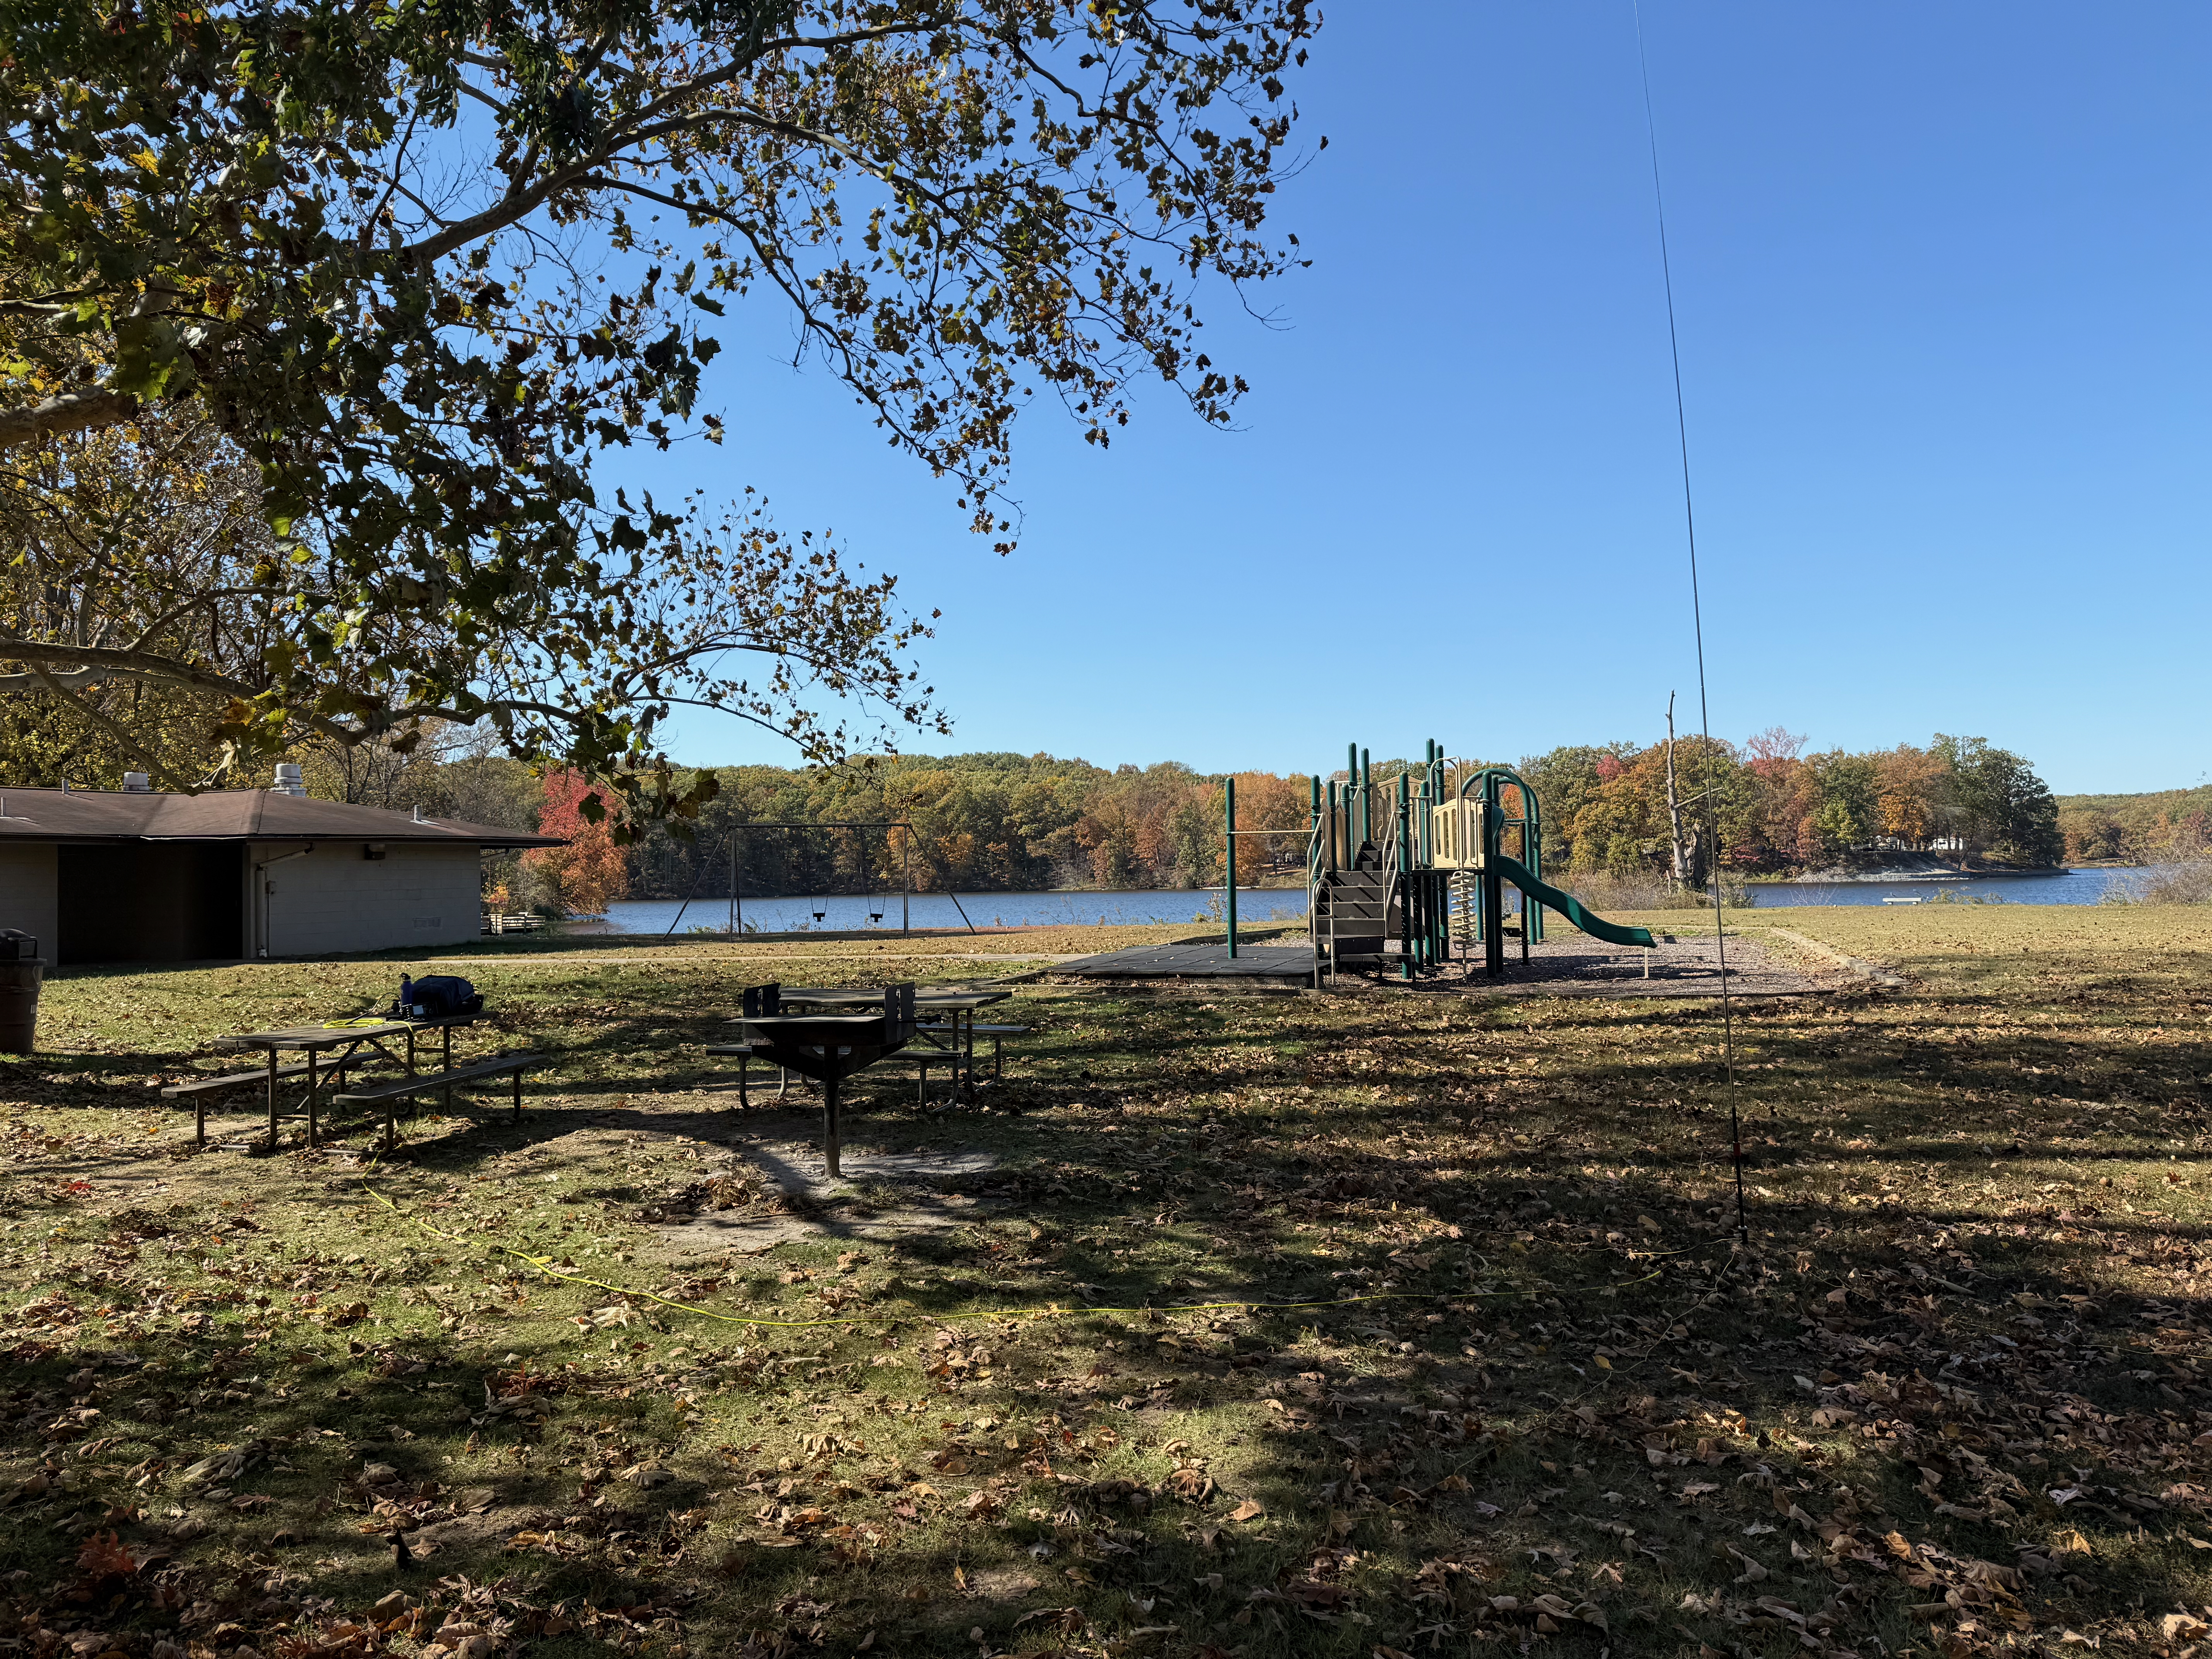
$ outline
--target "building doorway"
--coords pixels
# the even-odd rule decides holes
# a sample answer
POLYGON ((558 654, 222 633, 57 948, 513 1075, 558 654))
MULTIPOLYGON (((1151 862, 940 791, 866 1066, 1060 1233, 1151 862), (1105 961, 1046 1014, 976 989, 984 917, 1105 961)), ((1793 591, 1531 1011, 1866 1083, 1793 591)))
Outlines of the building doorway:
POLYGON ((83 963, 172 962, 240 957, 245 898, 246 848, 234 842, 142 842, 62 845, 58 849, 58 963, 64 964, 83 963))

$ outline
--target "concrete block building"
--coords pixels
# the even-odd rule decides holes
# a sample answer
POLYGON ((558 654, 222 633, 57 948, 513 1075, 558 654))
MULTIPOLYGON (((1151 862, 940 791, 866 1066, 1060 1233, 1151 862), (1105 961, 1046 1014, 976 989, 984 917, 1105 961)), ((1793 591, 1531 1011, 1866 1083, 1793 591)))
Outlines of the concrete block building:
POLYGON ((307 798, 294 782, 288 787, 175 795, 137 787, 119 792, 0 787, 0 925, 35 935, 48 963, 131 963, 313 956, 474 940, 480 933, 482 852, 561 845, 556 837, 307 798))

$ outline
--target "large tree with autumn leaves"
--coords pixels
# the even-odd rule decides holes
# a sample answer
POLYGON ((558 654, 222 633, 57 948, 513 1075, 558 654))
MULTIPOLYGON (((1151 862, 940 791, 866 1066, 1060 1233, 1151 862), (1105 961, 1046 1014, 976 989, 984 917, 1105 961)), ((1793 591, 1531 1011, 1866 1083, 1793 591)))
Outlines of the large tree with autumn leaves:
POLYGON ((1297 262, 1293 240, 1265 233, 1268 200, 1293 155, 1287 75, 1319 19, 1308 0, 308 0, 149 6, 134 0, 8 0, 0 26, 0 483, 14 520, 57 523, 94 495, 116 446, 204 445, 252 471, 260 534, 233 537, 195 582, 118 520, 14 542, 0 609, 0 690, 82 702, 137 683, 210 703, 220 762, 236 765, 299 739, 403 743, 424 720, 489 721, 515 756, 578 769, 653 811, 690 805, 659 762, 654 727, 677 705, 703 704, 785 731, 814 757, 843 746, 830 703, 872 703, 892 722, 933 718, 909 650, 927 629, 834 548, 771 525, 758 500, 656 501, 597 482, 609 450, 721 436, 701 386, 727 307, 774 305, 888 440, 953 483, 974 526, 1006 547, 1014 529, 1003 500, 1016 414, 1041 391, 1103 444, 1127 418, 1135 380, 1164 380, 1207 422, 1225 421, 1243 384, 1201 343, 1201 291, 1261 283, 1297 262))

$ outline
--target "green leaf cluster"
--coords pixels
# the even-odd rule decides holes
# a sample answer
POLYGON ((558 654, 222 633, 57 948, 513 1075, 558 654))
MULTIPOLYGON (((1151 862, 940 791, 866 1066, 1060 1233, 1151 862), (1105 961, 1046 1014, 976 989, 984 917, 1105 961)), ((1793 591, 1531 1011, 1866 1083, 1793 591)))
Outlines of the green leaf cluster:
MULTIPOLYGON (((630 500, 597 480, 608 451, 721 438, 701 375, 720 348, 703 327, 741 300, 773 305, 891 441, 954 483, 975 529, 1011 549, 1014 517, 1003 498, 1016 415, 1043 387, 1101 444, 1127 420, 1136 379, 1163 379, 1206 422, 1224 422, 1245 386, 1200 344, 1204 291, 1262 282, 1300 261, 1261 233, 1269 197, 1295 161, 1285 74, 1319 21, 1308 0, 1073 5, 1050 0, 281 0, 268 5, 143 8, 134 0, 10 0, 0 20, 0 450, 78 470, 72 440, 193 412, 254 472, 270 544, 243 569, 233 636, 270 623, 258 653, 31 630, 0 636, 21 672, 152 678, 216 695, 228 711, 210 737, 233 770, 312 733, 335 742, 393 742, 426 720, 489 721, 514 756, 603 780, 629 815, 684 811, 654 734, 673 707, 707 705, 790 734, 810 759, 840 754, 851 734, 827 710, 928 726, 935 705, 904 653, 928 631, 817 539, 774 531, 759 501, 630 500)), ((60 580, 118 615, 147 609, 130 545, 111 543, 60 580)))

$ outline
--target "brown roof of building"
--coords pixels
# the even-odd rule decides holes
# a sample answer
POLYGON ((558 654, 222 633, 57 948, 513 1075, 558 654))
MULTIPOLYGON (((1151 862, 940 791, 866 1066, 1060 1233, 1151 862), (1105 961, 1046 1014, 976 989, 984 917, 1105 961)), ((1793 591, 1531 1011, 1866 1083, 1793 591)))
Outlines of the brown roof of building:
POLYGON ((0 787, 0 841, 226 840, 246 841, 349 840, 408 843, 471 843, 481 847, 535 848, 565 844, 556 837, 453 819, 416 818, 405 813, 260 789, 220 791, 192 795, 143 791, 111 792, 0 787))

